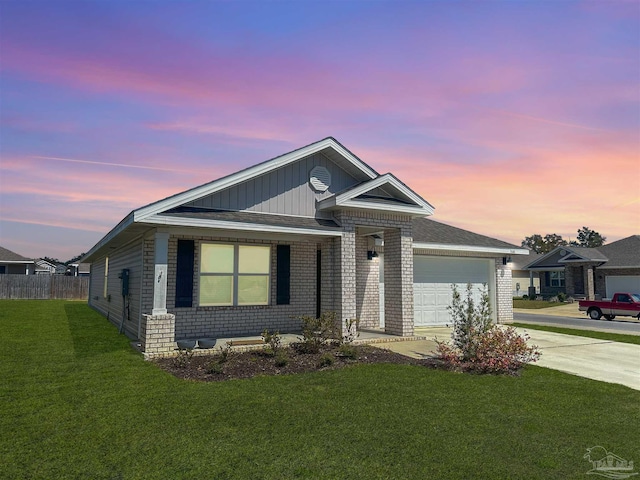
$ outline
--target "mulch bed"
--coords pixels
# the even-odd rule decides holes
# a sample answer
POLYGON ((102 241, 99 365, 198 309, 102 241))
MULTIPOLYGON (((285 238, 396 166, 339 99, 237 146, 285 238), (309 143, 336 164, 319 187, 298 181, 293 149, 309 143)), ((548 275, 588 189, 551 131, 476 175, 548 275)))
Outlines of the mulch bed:
POLYGON ((344 356, 337 347, 326 347, 318 353, 302 353, 292 347, 283 347, 281 355, 275 356, 264 350, 241 352, 231 352, 225 360, 221 361, 221 355, 192 356, 183 353, 177 357, 156 359, 155 363, 161 368, 179 378, 206 382, 248 378, 260 375, 284 375, 343 368, 349 365, 383 363, 421 365, 437 367, 439 362, 433 359, 413 359, 391 351, 364 345, 351 347, 356 356, 344 356), (282 360, 283 353, 286 358, 286 365, 282 360))

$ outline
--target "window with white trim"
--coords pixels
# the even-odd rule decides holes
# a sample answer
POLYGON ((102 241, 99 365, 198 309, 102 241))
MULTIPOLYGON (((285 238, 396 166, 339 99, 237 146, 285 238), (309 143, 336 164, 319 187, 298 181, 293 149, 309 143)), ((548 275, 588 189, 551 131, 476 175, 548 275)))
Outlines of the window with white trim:
POLYGON ((200 255, 199 290, 199 306, 228 306, 269 305, 270 279, 270 246, 241 245, 233 244, 202 243, 200 255))
POLYGON ((565 276, 564 271, 554 271, 550 272, 550 286, 553 287, 564 287, 565 285, 565 276))

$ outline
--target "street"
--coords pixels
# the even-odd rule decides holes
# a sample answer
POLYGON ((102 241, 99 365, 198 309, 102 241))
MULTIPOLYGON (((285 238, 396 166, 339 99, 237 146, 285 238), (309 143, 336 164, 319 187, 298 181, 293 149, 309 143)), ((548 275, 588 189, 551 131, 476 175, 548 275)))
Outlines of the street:
POLYGON ((640 322, 636 321, 617 321, 619 320, 608 321, 603 319, 599 320, 593 320, 586 317, 582 319, 561 316, 547 315, 536 313, 530 313, 514 312, 514 322, 538 324, 574 328, 578 328, 616 333, 636 335, 640 335, 640 322))

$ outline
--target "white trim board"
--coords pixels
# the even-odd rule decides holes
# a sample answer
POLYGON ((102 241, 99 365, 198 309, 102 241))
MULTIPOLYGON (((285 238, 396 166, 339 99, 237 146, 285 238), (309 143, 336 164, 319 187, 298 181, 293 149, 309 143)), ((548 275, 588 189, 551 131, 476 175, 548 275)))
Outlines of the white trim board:
POLYGON ((488 247, 468 245, 437 244, 433 243, 429 243, 413 242, 413 249, 444 250, 466 252, 490 253, 514 255, 521 254, 527 254, 529 250, 516 248, 500 247, 488 247))

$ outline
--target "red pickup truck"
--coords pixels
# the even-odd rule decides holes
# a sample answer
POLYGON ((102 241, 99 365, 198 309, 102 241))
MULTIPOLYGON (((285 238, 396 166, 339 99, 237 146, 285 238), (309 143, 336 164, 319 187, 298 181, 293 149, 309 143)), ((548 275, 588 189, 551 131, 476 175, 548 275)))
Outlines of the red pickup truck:
POLYGON ((618 316, 630 316, 640 318, 640 294, 624 293, 616 293, 611 300, 592 301, 588 300, 579 301, 579 311, 585 311, 590 318, 595 320, 600 319, 603 315, 606 320, 611 320, 618 316))

